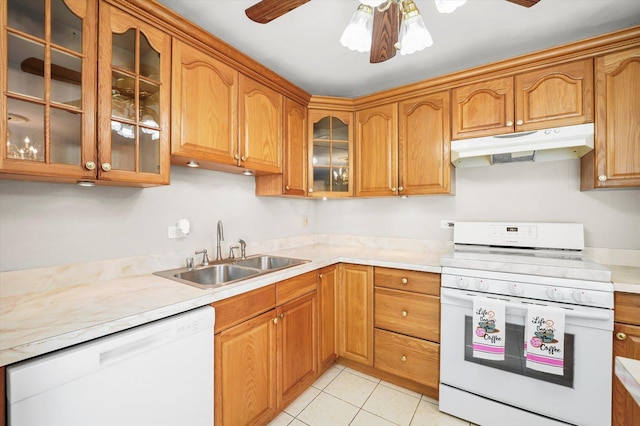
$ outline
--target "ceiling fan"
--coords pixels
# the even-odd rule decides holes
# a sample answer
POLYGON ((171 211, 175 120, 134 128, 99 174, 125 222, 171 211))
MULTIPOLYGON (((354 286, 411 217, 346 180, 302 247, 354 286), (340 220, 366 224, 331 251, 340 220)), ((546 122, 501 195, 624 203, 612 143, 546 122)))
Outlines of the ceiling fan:
MULTIPOLYGON (((399 48, 398 37, 400 30, 403 13, 400 6, 406 2, 401 0, 387 0, 382 7, 373 7, 373 17, 372 38, 370 52, 370 63, 377 63, 383 62, 395 56, 396 52, 399 48)), ((265 24, 306 3, 311 0, 262 0, 245 10, 247 17, 255 22, 265 24)), ((531 7, 541 0, 505 0, 515 4, 526 7, 531 7)), ((415 12, 418 11, 414 4, 415 12)))

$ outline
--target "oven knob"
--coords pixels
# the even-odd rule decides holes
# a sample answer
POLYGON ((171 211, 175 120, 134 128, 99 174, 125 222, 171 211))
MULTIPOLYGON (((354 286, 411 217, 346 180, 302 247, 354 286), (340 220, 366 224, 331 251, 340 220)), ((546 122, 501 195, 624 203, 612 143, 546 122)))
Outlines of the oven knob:
POLYGON ((524 290, 523 286, 517 283, 509 283, 508 288, 511 294, 515 295, 519 295, 523 294, 524 290))
POLYGON ((467 278, 465 277, 458 277, 457 280, 456 285, 457 283, 457 287, 462 288, 467 288, 469 284, 467 278))
POLYGON ((480 290, 484 290, 488 289, 489 285, 490 284, 486 281, 481 279, 479 281, 478 279, 475 283, 476 288, 480 290))
POLYGON ((573 297, 576 302, 581 303, 589 303, 591 300, 589 293, 583 290, 577 290, 573 292, 573 297))
POLYGON ((562 292, 558 288, 550 287, 548 288, 547 289, 547 296, 552 300, 560 300, 564 299, 564 296, 562 292))

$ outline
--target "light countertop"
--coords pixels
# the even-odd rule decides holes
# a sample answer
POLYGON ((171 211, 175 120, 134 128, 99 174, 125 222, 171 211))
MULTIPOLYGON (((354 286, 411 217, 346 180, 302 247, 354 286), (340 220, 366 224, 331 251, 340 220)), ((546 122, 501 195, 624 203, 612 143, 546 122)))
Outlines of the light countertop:
MULTIPOLYGON (((192 309, 336 263, 349 263, 441 273, 441 256, 450 251, 450 245, 417 246, 402 250, 372 245, 370 241, 359 241, 355 244, 341 245, 332 240, 330 243, 312 244, 290 248, 285 245, 269 249, 249 252, 311 260, 308 263, 245 280, 215 289, 204 290, 154 275, 150 272, 176 268, 176 261, 151 257, 108 260, 83 264, 0 273, 0 366, 16 362, 133 327, 192 309)), ((616 291, 640 293, 640 267, 605 265, 609 268, 616 291)))
POLYGON ((640 360, 616 356, 615 371, 616 375, 635 400, 638 405, 640 405, 640 360))
POLYGON ((325 245, 313 245, 304 247, 274 251, 268 254, 311 260, 311 262, 215 289, 204 290, 147 273, 103 280, 100 273, 91 270, 91 279, 75 285, 60 285, 53 282, 45 289, 40 285, 32 291, 25 290, 17 291, 13 281, 19 281, 13 276, 3 277, 0 295, 0 367, 9 364, 116 332, 192 309, 307 272, 341 262, 371 265, 440 273, 439 261, 441 253, 435 253, 355 247, 340 247, 325 245))

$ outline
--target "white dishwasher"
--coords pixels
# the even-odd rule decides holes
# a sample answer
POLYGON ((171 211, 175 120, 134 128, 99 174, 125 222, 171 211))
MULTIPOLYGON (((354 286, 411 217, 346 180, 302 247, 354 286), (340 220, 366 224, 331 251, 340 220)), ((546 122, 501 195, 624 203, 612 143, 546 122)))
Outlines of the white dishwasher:
POLYGON ((213 403, 213 342, 214 308, 207 306, 181 314, 12 365, 6 368, 8 417, 8 426, 99 426, 105 426, 212 425, 214 412, 213 403))

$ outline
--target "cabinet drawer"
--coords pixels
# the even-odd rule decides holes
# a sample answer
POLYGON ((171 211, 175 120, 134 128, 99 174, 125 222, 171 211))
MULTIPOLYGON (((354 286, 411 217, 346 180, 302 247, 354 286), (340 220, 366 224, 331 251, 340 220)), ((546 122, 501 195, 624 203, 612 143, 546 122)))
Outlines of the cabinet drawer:
POLYGON ((409 291, 436 296, 440 295, 440 274, 414 271, 376 267, 374 271, 374 282, 376 287, 383 287, 409 291))
POLYGON ((212 304, 215 309, 215 333, 217 333, 275 307, 275 301, 276 297, 275 285, 271 285, 266 287, 261 288, 220 301, 212 304))
POLYGON ((640 294, 630 293, 614 293, 614 312, 615 322, 637 325, 640 325, 640 294))
POLYGON ((374 368, 391 373, 437 389, 439 382, 439 344, 382 330, 375 329, 375 345, 374 368))
POLYGON ((317 271, 313 271, 276 283, 276 303, 278 306, 312 291, 316 289, 317 275, 317 271))
POLYGON ((375 292, 375 327, 393 331, 428 340, 439 342, 439 325, 440 309, 439 298, 432 296, 376 287, 375 292))

